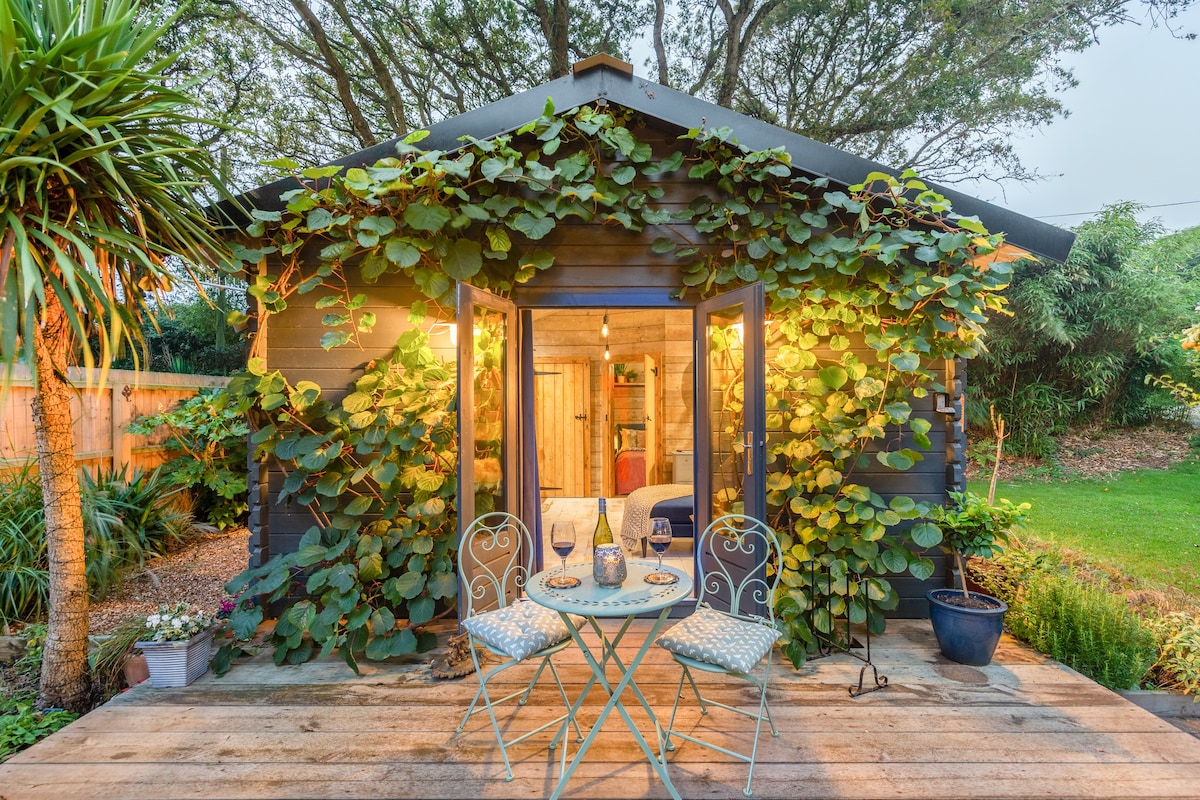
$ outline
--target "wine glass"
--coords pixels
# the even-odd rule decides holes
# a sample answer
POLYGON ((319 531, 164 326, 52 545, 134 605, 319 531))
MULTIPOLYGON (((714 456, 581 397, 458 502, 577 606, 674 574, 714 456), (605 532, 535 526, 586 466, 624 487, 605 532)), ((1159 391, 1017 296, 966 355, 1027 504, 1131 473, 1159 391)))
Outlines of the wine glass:
POLYGON ((669 547, 672 539, 672 532, 670 521, 663 517, 655 517, 650 519, 650 527, 649 542, 651 547, 657 555, 658 563, 655 572, 646 576, 644 580, 649 583, 662 585, 676 583, 679 577, 670 572, 662 572, 661 567, 663 555, 669 547))
POLYGON ((547 580, 547 586, 554 588, 572 588, 580 585, 580 579, 566 575, 566 559, 574 549, 576 536, 573 521, 557 521, 552 524, 551 535, 551 547, 562 560, 562 575, 552 577, 547 580))

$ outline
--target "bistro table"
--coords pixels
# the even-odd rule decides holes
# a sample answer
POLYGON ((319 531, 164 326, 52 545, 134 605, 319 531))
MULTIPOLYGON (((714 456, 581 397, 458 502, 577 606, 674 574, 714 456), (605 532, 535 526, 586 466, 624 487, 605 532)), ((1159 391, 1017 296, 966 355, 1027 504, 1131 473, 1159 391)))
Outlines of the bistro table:
MULTIPOLYGON (((672 607, 692 594, 693 582, 690 576, 678 568, 663 564, 662 570, 677 575, 678 581, 672 584, 656 585, 645 582, 645 576, 655 571, 656 565, 650 561, 630 560, 628 564, 628 574, 621 586, 614 588, 602 587, 592 578, 592 563, 578 563, 567 567, 566 573, 580 579, 580 586, 558 589, 547 585, 547 579, 563 574, 560 566, 533 575, 525 589, 529 599, 559 613, 593 673, 571 710, 572 719, 582 705, 592 687, 598 683, 608 695, 608 700, 571 762, 562 772, 550 800, 559 798, 574 772, 583 759, 607 718, 614 709, 620 714, 635 740, 651 763, 672 797, 681 800, 670 779, 662 746, 662 727, 649 704, 633 679, 634 673, 668 619, 672 607), (637 652, 626 666, 617 653, 617 646, 639 614, 659 612, 657 619, 637 652), (654 725, 659 748, 656 756, 634 723, 622 701, 622 695, 628 689, 636 697, 654 725), (571 615, 582 615, 600 637, 599 660, 573 623, 571 615), (599 625, 598 618, 620 618, 626 618, 616 635, 610 640, 599 625), (609 660, 615 664, 621 675, 615 686, 610 683, 604 670, 609 660)), ((566 736, 565 725, 558 737, 566 736)))

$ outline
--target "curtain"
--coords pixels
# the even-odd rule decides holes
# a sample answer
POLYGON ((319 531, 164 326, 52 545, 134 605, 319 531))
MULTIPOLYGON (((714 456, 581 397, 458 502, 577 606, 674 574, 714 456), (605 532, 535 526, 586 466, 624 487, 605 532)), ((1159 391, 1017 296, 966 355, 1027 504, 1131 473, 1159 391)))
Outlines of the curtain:
POLYGON ((531 310, 520 310, 519 315, 520 347, 519 426, 521 442, 521 484, 520 517, 528 527, 533 537, 537 565, 543 565, 542 514, 540 496, 540 482, 537 459, 538 454, 535 423, 533 327, 531 310))

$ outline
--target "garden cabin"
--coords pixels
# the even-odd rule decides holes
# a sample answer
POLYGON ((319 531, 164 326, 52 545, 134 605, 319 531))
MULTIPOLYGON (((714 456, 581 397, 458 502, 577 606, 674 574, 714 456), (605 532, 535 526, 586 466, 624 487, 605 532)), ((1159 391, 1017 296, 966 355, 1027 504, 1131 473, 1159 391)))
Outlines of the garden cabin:
MULTIPOLYGON (((714 516, 734 508, 770 520, 784 496, 774 449, 791 434, 778 426, 796 410, 781 400, 769 365, 783 346, 773 313, 780 277, 728 274, 701 293, 694 285, 695 261, 680 255, 680 241, 713 263, 728 254, 695 223, 654 217, 645 226, 623 224, 608 215, 559 217, 551 230, 505 231, 506 237, 550 253, 554 263, 504 291, 486 291, 459 281, 455 303, 431 303, 425 319, 411 323, 409 309, 430 299, 406 276, 388 273, 369 281, 347 268, 346 278, 377 322, 357 335, 361 346, 321 347, 326 311, 299 295, 279 314, 258 313, 256 352, 291 382, 313 381, 329 396, 343 396, 367 364, 390 353, 402 333, 416 326, 427 332, 434 351, 451 363, 476 364, 481 327, 498 338, 498 386, 482 389, 479 380, 459 380, 459 442, 476 442, 475 457, 459 459, 459 531, 474 517, 483 494, 495 508, 514 512, 538 531, 542 510, 571 499, 591 514, 579 527, 577 554, 587 554, 597 497, 625 501, 625 514, 643 513, 673 499, 678 527, 699 532, 714 516), (675 236, 674 250, 660 243, 675 236)), ((519 129, 544 116, 548 100, 559 112, 585 107, 616 114, 657 160, 694 146, 695 132, 728 129, 743 150, 787 152, 792 174, 814 185, 812 207, 831 227, 849 213, 823 204, 824 193, 843 193, 886 167, 638 77, 630 65, 602 54, 576 64, 571 75, 431 126, 420 148, 451 153, 471 141, 511 135, 512 147, 542 148, 549 136, 519 129)), ((884 437, 876 449, 899 446, 921 450, 924 457, 902 470, 872 458, 854 477, 881 497, 943 502, 948 491, 965 490, 964 361, 951 358, 925 364, 935 376, 933 391, 913 393, 911 417, 922 420, 916 440, 906 427, 884 437)), ((277 466, 251 465, 251 566, 295 549, 315 520, 307 507, 278 500, 285 476, 277 466)), ((1003 261, 1030 254, 1062 261, 1074 240, 1070 233, 949 189, 936 188, 959 214, 1005 235, 1005 245, 984 258, 1003 261)), ((699 171, 676 165, 651 181, 642 176, 628 185, 653 183, 656 206, 671 213, 726 192, 721 170, 699 171)), ((907 575, 890 579, 901 599, 890 613, 902 617, 927 616, 924 591, 947 579, 939 557, 934 575, 924 581, 907 575)), ((242 200, 259 210, 282 210, 281 195, 299 185, 291 178, 250 191, 242 200)), ((843 365, 874 359, 869 327, 833 346, 843 365)), ((393 140, 334 162, 345 170, 365 168, 397 153, 393 140)), ((820 376, 832 390, 846 378, 838 369, 820 376)), ((635 160, 617 150, 612 173, 635 160)), ((258 269, 277 274, 279 266, 267 255, 258 269)), ((547 568, 558 562, 548 547, 538 556, 547 568)), ((811 348, 829 356, 828 339, 811 348)), ((316 264, 317 247, 304 250, 316 264)))

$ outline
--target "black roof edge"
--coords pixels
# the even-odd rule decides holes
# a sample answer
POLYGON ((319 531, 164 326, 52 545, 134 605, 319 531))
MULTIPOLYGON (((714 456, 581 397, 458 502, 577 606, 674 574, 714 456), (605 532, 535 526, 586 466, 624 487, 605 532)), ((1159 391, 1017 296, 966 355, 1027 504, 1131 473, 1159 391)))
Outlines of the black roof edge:
MULTIPOLYGON (((602 99, 683 128, 730 128, 739 145, 752 151, 784 147, 795 169, 844 187, 862 182, 870 171, 898 175, 899 171, 796 133, 641 78, 603 63, 577 74, 569 75, 429 126, 429 134, 421 143, 422 148, 449 151, 462 147, 462 136, 486 139, 508 133, 541 116, 548 98, 561 111, 602 99)), ((928 187, 948 198, 956 215, 977 217, 992 232, 1004 232, 1007 243, 1031 253, 1060 262, 1065 261, 1076 236, 1072 232, 979 199, 957 190, 927 181, 928 187)), ((268 210, 282 210, 281 194, 300 185, 290 176, 246 192, 238 198, 244 207, 268 210)), ((395 154, 399 137, 329 162, 342 167, 367 166, 395 154)), ((225 219, 245 218, 227 203, 219 203, 216 210, 225 219)))

